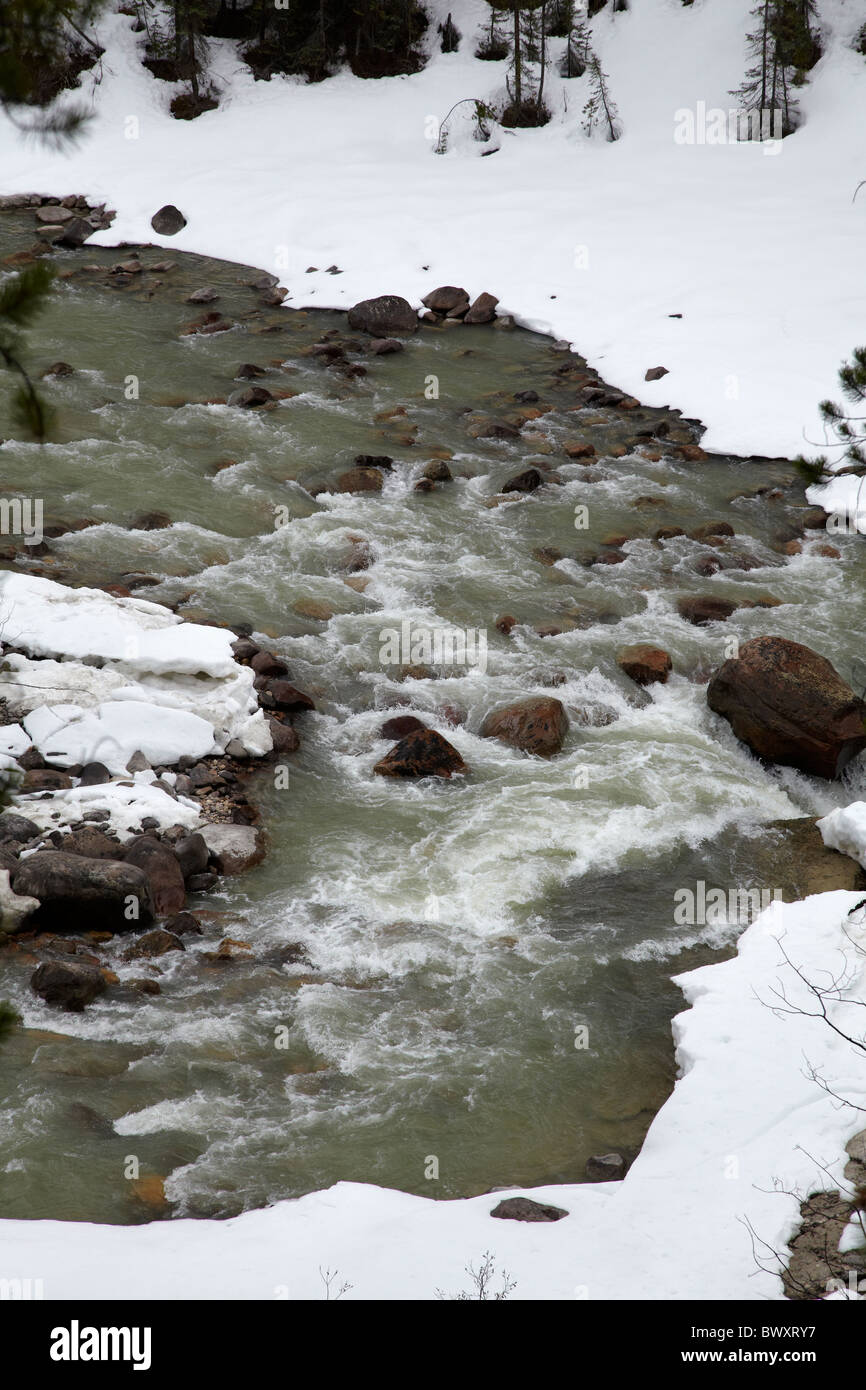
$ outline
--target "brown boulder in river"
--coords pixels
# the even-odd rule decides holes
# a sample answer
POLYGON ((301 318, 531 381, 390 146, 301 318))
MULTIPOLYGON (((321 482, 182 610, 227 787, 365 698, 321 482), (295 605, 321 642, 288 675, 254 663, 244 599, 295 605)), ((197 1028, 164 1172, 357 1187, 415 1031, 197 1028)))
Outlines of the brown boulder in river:
POLYGON ((565 710, 560 700, 550 697, 532 697, 487 714, 480 731, 481 737, 494 737, 511 746, 544 757, 549 757, 559 752, 569 725, 565 710))
POLYGON ((617 655, 617 663, 624 673, 643 686, 658 682, 665 683, 672 668, 672 659, 664 649, 649 644, 639 643, 623 647, 617 655))
POLYGON ((726 661, 710 680, 706 698, 711 709, 727 718, 734 732, 759 757, 826 778, 838 777, 848 762, 866 747, 866 725, 862 703, 825 658, 796 642, 773 636, 754 638, 742 647, 738 658, 726 661))
POLYGON ((460 754, 444 737, 434 730, 423 728, 410 733, 394 746, 390 751, 373 769, 374 773, 385 776, 416 778, 430 776, 450 778, 453 773, 466 773, 468 769, 460 754))

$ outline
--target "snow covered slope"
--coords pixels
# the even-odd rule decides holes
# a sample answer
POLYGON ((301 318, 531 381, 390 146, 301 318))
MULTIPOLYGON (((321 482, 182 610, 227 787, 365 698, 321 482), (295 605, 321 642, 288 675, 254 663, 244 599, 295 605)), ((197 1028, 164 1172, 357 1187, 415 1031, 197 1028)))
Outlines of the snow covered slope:
POLYGON ((546 91, 556 114, 546 129, 502 133, 500 152, 483 160, 464 146, 438 158, 432 151, 439 121, 461 97, 489 97, 503 90, 505 64, 479 62, 472 54, 487 7, 479 0, 433 0, 434 15, 449 7, 463 36, 459 53, 433 53, 426 69, 414 76, 364 81, 344 73, 316 86, 285 78, 256 83, 229 42, 213 42, 214 70, 224 95, 219 109, 186 123, 168 116, 173 89, 141 68, 130 18, 110 14, 103 23, 104 77, 98 88, 84 78, 95 116, 83 143, 69 154, 25 144, 0 116, 0 192, 88 193, 118 209, 117 221, 98 241, 154 240, 272 269, 291 292, 290 304, 340 307, 381 292, 401 293, 416 303, 434 284, 453 283, 499 295, 502 311, 574 343, 612 381, 656 405, 669 401, 709 425, 708 448, 791 455, 822 437, 815 405, 835 390, 838 364, 866 335, 866 290, 862 274, 866 195, 852 202, 855 185, 865 174, 866 59, 851 48, 851 38, 866 18, 863 0, 821 0, 824 54, 800 96, 806 123, 780 145, 677 143, 678 111, 731 107, 746 66, 745 41, 751 0, 636 0, 627 14, 600 13, 592 24, 595 38, 625 130, 618 144, 587 138, 580 125, 588 78, 565 81, 551 74, 546 91), (151 233, 150 215, 168 201, 183 208, 189 225, 170 242, 151 233), (662 363, 671 375, 645 385, 644 370, 662 363), (343 275, 323 273, 335 261, 343 275))

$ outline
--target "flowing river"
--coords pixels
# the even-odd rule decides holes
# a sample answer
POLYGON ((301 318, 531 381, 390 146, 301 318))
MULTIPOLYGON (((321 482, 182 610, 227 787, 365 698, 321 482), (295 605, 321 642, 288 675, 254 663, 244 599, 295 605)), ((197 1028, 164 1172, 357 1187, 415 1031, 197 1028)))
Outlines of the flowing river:
MULTIPOLYGON (((349 375, 309 350, 329 335, 350 339, 344 314, 263 305, 250 268, 141 247, 141 274, 108 273, 130 251, 89 248, 52 257, 65 278, 29 338, 36 370, 65 359, 76 371, 43 384, 59 415, 52 444, 23 444, 0 416, 2 493, 44 498, 46 522, 98 521, 50 541, 50 554, 6 560, 69 583, 117 583, 134 571, 159 582, 137 591, 186 615, 246 626, 285 660, 318 709, 296 720, 302 743, 281 777, 269 766, 250 785, 271 841, 264 864, 191 904, 207 935, 163 967, 160 997, 102 1001, 81 1015, 51 1012, 27 989, 28 974, 0 959, 0 991, 25 1017, 0 1054, 0 1213, 127 1223, 162 1215, 225 1216, 350 1178, 448 1199, 508 1185, 582 1180, 589 1155, 614 1150, 632 1159, 675 1078, 671 1020, 683 1002, 671 976, 733 949, 738 922, 677 923, 673 894, 698 883, 804 892, 797 863, 767 823, 822 813, 864 792, 862 759, 838 786, 759 764, 705 705, 705 685, 730 639, 778 633, 816 648, 850 681, 863 625, 866 561, 857 537, 813 536, 801 554, 783 553, 807 502, 792 465, 783 460, 676 457, 699 434, 673 410, 586 406, 570 368, 584 364, 539 335, 509 327, 423 327, 399 355, 348 354, 367 374, 349 375), (444 731, 471 768, 467 778, 405 782, 374 776, 383 719, 410 711, 444 731), (561 755, 542 762, 477 734, 490 708, 544 692, 563 700, 572 724, 561 755), (416 630, 447 625, 487 640, 486 664, 415 673, 383 658, 383 634, 408 620, 416 630), (617 649, 638 640, 661 644, 674 658, 670 682, 642 691, 616 667, 617 649), (230 395, 241 362, 265 369, 260 385, 287 393, 274 410, 250 411, 207 403, 230 395), (329 491, 360 453, 394 458, 380 494, 329 491), (677 615, 677 599, 703 593, 749 602, 725 622, 697 628, 677 615), (155 1213, 118 1180, 128 1155, 165 1180, 169 1205, 155 1213), (203 311, 184 301, 207 284, 232 331, 181 337, 179 329, 203 311), (536 463, 556 478, 536 494, 490 505, 505 480, 536 463), (727 520, 737 535, 719 548, 655 531, 727 520), (220 967, 196 956, 224 935, 250 943, 251 959, 220 967), (481 416, 524 426, 518 438, 472 437, 481 416), (455 480, 416 491, 425 463, 445 457, 455 480), (163 530, 129 530, 134 515, 164 510, 174 523, 163 530), (577 436, 595 443, 594 462, 570 461, 561 444, 577 436), (623 564, 585 563, 625 535, 623 564), (459 706, 466 722, 446 724, 441 707, 459 706), (503 613, 518 619, 509 637, 494 625, 503 613), (360 546, 373 563, 347 573, 360 546), (829 538, 840 558, 817 553, 829 538)), ((0 217, 0 259, 34 242, 31 214, 0 217)))

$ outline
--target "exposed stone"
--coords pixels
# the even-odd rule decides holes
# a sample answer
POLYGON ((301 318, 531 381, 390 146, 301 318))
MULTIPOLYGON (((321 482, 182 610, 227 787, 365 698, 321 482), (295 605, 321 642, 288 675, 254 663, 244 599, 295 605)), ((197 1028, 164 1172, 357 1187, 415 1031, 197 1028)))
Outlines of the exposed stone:
POLYGON ((274 751, 278 755, 292 753, 298 750, 300 746, 300 739, 295 729, 290 724, 286 724, 270 716, 267 722, 271 733, 274 751))
POLYGON ((226 405, 237 408, 250 409, 261 406, 274 399, 272 393, 266 388, 254 385, 240 388, 231 393, 227 399, 226 405))
POLYGON ((586 1163, 586 1176, 591 1181, 613 1181, 622 1179, 625 1173, 626 1167, 625 1161, 621 1154, 613 1152, 591 1156, 586 1163))
POLYGON ((151 219, 151 227, 158 234, 164 236, 171 236, 175 235, 186 226, 186 219, 179 209, 173 205, 165 205, 154 214, 151 219))
POLYGON ((453 480, 453 476, 447 463, 443 460, 431 460, 424 467, 422 475, 424 478, 433 482, 445 482, 453 480))
POLYGON ((107 988, 106 981, 98 967, 72 959, 43 961, 37 968, 31 978, 31 988, 50 1005, 56 1005, 72 1012, 80 1012, 107 988))
POLYGON ((519 492, 517 493, 530 493, 541 487, 544 481, 542 474, 535 468, 529 468, 508 480, 501 488, 502 493, 519 492))
POLYGON ((416 716, 407 714, 393 717, 384 722, 379 731, 381 738, 399 740, 412 733, 427 727, 416 716))
POLYGON ((184 879, 188 879, 190 876, 206 872, 209 859, 208 847, 202 835, 198 831, 186 836, 175 843, 172 850, 184 879))
POLYGON ((384 295, 359 302, 350 309, 348 315, 348 327, 355 331, 364 331, 379 339, 413 333, 417 330, 417 313, 404 298, 394 295, 384 295))
POLYGON ((167 918, 164 924, 164 929, 178 937, 189 934, 202 935, 203 929, 198 919, 191 912, 181 912, 167 918))
POLYGON ((495 1218, 531 1222, 554 1222, 560 1220, 569 1214, 567 1210, 548 1204, 543 1204, 526 1197, 514 1197, 503 1199, 489 1214, 495 1218))
POLYGON ((13 876, 12 885, 16 894, 38 898, 40 902, 39 917, 41 923, 55 925, 66 930, 75 929, 84 924, 89 928, 104 927, 111 930, 126 930, 152 918, 153 907, 148 880, 142 869, 133 864, 91 858, 54 850, 40 850, 22 862, 13 876), (129 905, 137 907, 138 918, 129 918, 126 914, 129 905))
POLYGON ((662 366, 657 366, 647 370, 645 374, 645 381, 653 381, 661 379, 664 375, 668 374, 668 369, 662 366))
POLYGON ((449 778, 455 773, 466 773, 468 769, 460 754, 444 737, 434 730, 424 728, 405 735, 373 769, 374 773, 384 776, 415 778, 434 776, 449 778))
POLYGON ((0 816, 0 839, 10 839, 24 843, 28 842, 40 833, 36 824, 27 818, 11 811, 5 811, 0 816))
POLYGON ((492 322, 496 316, 496 307, 499 302, 498 298, 488 293, 484 292, 473 301, 463 320, 465 324, 477 325, 492 322))
POLYGON ((262 696, 267 694, 272 702, 272 707, 287 713, 293 713, 315 709, 314 703, 310 696, 299 690, 287 680, 281 679, 274 679, 269 682, 262 692, 262 696))
POLYGON ((90 762, 83 767, 79 781, 82 786, 104 785, 111 781, 111 774, 105 765, 100 762, 90 762))
POLYGON ((135 865, 146 873, 156 913, 160 915, 176 913, 182 909, 185 901, 185 891, 184 878, 178 861, 173 850, 158 840, 147 835, 141 835, 132 840, 125 848, 124 863, 135 865))
POLYGON ((617 655, 617 664, 628 676, 643 686, 658 682, 665 683, 672 668, 672 659, 664 649, 648 644, 639 643, 623 647, 617 655))
POLYGON ((544 757, 552 756, 560 751, 569 725, 564 707, 560 701, 552 697, 531 697, 492 712, 484 719, 480 732, 481 737, 494 737, 510 746, 544 757))
POLYGON ((69 774, 57 769, 47 768, 26 770, 20 785, 20 791, 24 793, 30 793, 68 789, 72 787, 72 779, 69 774))
POLYGON ((682 598, 678 601, 677 608, 681 617, 694 625, 702 626, 715 621, 724 621, 737 609, 737 604, 722 597, 704 596, 682 598))
POLYGON ((143 935, 129 948, 123 953, 123 960, 128 961, 137 959, 158 957, 174 951, 185 951, 185 946, 178 936, 172 932, 164 929, 156 929, 143 935))
POLYGON ((368 351, 373 355, 390 355, 404 351, 403 343, 398 339, 391 337, 386 338, 373 338, 368 345, 368 351))
POLYGON ((382 473, 376 468, 362 467, 355 467, 340 475, 337 481, 337 491, 341 493, 381 492, 383 485, 382 473))
POLYGON ((210 824, 203 827, 200 832, 206 843, 210 855, 215 861, 221 873, 227 875, 237 875, 262 861, 265 854, 265 840, 261 831, 254 827, 244 825, 210 824))
POLYGON ((63 851, 93 859, 112 860, 122 860, 124 856, 124 849, 119 843, 95 827, 84 827, 73 831, 63 837, 60 847, 63 851))
POLYGON ((463 306, 468 310, 470 301, 467 291, 461 287, 449 286, 440 286, 432 291, 422 299, 422 303, 429 309, 438 314, 447 314, 456 308, 463 306))
POLYGON ((740 648, 739 658, 726 661, 709 682, 706 699, 711 709, 727 718, 734 732, 759 757, 826 778, 838 777, 850 760, 866 746, 866 733, 862 703, 826 658, 800 644, 781 637, 755 637, 740 648))

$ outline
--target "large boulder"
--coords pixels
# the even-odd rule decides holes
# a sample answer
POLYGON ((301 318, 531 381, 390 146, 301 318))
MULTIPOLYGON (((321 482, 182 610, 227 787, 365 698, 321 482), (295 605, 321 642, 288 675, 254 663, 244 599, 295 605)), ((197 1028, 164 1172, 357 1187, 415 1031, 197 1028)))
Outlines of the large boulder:
POLYGON ((184 879, 206 872, 208 866, 209 854, 208 848, 203 836, 198 831, 179 839, 172 848, 184 879))
POLYGON ((33 839, 40 833, 36 824, 27 818, 11 811, 7 811, 0 814, 0 839, 9 839, 23 843, 33 839))
POLYGON ((417 314, 408 301, 398 295, 384 295, 358 302, 348 312, 348 327, 355 331, 364 331, 377 338, 382 338, 414 333, 417 328, 417 314))
POLYGON ((106 989, 106 981, 100 969, 88 963, 69 959, 44 961, 39 965, 31 978, 31 987, 46 1003, 62 1007, 68 1011, 80 1012, 106 989))
POLYGON ((185 900, 185 890, 184 877, 176 855, 171 848, 150 835, 141 835, 133 839, 126 848, 124 859, 126 863, 138 866, 145 874, 149 883, 155 909, 159 915, 171 915, 182 910, 185 900))
POLYGON ((462 309, 465 313, 469 308, 469 296, 466 290, 461 287, 447 285, 438 287, 429 293, 422 299, 422 303, 429 309, 438 314, 448 314, 457 309, 462 309))
POLYGON ((560 751, 569 725, 564 707, 558 699, 551 697, 530 697, 488 714, 481 727, 480 737, 497 739, 513 747, 548 758, 560 751))
POLYGON ((410 733, 400 740, 380 762, 375 765, 373 771, 381 776, 415 778, 431 776, 450 778, 453 773, 466 773, 468 769, 460 754, 444 737, 434 730, 423 728, 410 733))
POLYGON ((40 850, 22 862, 12 877, 12 888, 17 895, 35 897, 41 905, 36 915, 40 924, 68 930, 97 927, 115 931, 133 928, 150 921, 153 915, 153 904, 147 876, 141 868, 133 864, 91 858, 56 850, 40 850))
POLYGON ((206 825, 199 831, 207 846, 210 855, 216 862, 221 873, 228 875, 236 875, 261 862, 265 854, 265 841, 262 832, 254 827, 232 824, 215 823, 206 825))
POLYGON ((644 686, 654 683, 665 683, 672 668, 672 659, 665 650, 650 644, 638 643, 624 647, 617 653, 617 663, 624 673, 640 685, 644 686))
POLYGON ((186 218, 175 205, 164 205, 151 217, 151 227, 158 235, 171 236, 175 235, 186 226, 186 218))
POLYGON ((484 292, 474 300, 463 320, 464 324, 485 324, 493 321, 496 316, 496 307, 498 303, 498 298, 488 293, 484 292))
POLYGON ((837 778, 850 760, 866 747, 866 725, 862 703, 827 659, 801 644, 779 637, 758 637, 744 644, 737 658, 726 661, 712 677, 706 694, 709 707, 727 719, 737 737, 744 741, 758 757, 826 778, 837 778))
POLYGON ((506 493, 516 492, 523 493, 530 493, 542 486, 544 480, 538 469, 532 467, 514 476, 502 485, 501 492, 506 493))
POLYGON ((711 622, 726 621, 737 608, 737 603, 718 596, 711 596, 683 597, 677 603, 678 612, 684 620, 698 626, 705 626, 711 622))
POLYGON ((124 859, 124 847, 116 840, 112 839, 102 831, 92 826, 84 826, 63 836, 59 848, 65 852, 93 859, 120 860, 124 859))

